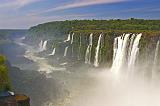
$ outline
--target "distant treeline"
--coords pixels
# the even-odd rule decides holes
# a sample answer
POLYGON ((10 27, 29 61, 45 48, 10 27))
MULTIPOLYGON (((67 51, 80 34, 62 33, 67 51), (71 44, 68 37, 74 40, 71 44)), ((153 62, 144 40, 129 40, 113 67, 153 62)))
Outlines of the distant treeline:
POLYGON ((30 28, 28 32, 28 36, 29 35, 33 37, 47 37, 45 36, 53 37, 57 37, 55 38, 61 37, 66 34, 67 34, 72 31, 82 31, 84 30, 85 32, 90 31, 96 32, 99 31, 111 31, 118 30, 120 31, 129 30, 134 32, 139 30, 139 31, 141 30, 147 32, 145 31, 155 32, 160 30, 160 20, 150 20, 138 19, 130 18, 132 19, 123 20, 119 19, 115 20, 74 20, 58 21, 50 22, 38 25, 30 28))

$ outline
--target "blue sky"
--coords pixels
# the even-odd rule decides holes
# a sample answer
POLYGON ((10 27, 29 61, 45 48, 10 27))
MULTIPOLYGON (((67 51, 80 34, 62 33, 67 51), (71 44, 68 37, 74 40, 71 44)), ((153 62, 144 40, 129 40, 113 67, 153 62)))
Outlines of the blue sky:
POLYGON ((155 19, 160 19, 160 0, 0 0, 0 29, 5 29, 28 28, 35 25, 51 21, 67 20, 80 19, 125 19, 133 17, 134 18, 155 19))

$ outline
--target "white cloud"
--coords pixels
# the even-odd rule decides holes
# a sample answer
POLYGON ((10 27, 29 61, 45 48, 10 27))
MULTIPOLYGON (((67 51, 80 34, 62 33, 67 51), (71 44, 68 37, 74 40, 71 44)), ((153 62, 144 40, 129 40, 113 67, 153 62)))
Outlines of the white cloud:
POLYGON ((103 4, 112 3, 124 1, 125 0, 79 0, 70 4, 68 4, 54 8, 53 10, 60 10, 74 8, 87 6, 92 5, 103 4))
POLYGON ((21 11, 21 7, 23 7, 27 5, 41 1, 46 1, 44 0, 13 0, 8 2, 2 3, 0 1, 0 28, 29 28, 30 26, 45 22, 50 21, 72 19, 86 19, 92 17, 93 19, 94 15, 92 14, 63 14, 56 16, 57 15, 51 16, 45 16, 39 15, 39 14, 48 12, 53 11, 63 10, 73 8, 82 7, 92 5, 103 4, 110 3, 114 3, 123 1, 127 1, 125 0, 75 0, 71 2, 71 1, 53 8, 46 10, 38 11, 34 13, 36 14, 31 14, 27 12, 23 12, 21 11))
POLYGON ((20 29, 23 28, 28 28, 35 25, 48 22, 51 21, 60 21, 64 20, 68 19, 66 20, 81 19, 85 19, 85 17, 91 16, 95 16, 92 14, 67 14, 69 15, 64 15, 58 16, 60 15, 49 16, 45 17, 47 16, 31 16, 27 15, 16 17, 18 16, 9 16, 11 17, 5 16, 1 16, 0 14, 0 30, 1 28, 4 29, 10 29, 15 28, 19 29, 20 27, 20 29))
POLYGON ((17 2, 19 6, 23 6, 33 3, 40 1, 42 0, 17 0, 17 2))
POLYGON ((5 9, 10 9, 24 7, 22 6, 28 5, 32 3, 34 3, 39 1, 41 0, 12 0, 14 1, 9 1, 4 3, 0 3, 0 8, 5 9))
POLYGON ((75 1, 66 3, 66 4, 55 7, 50 9, 39 12, 38 14, 49 12, 63 10, 68 9, 81 7, 93 5, 104 4, 115 3, 125 1, 129 1, 127 0, 77 0, 75 1))

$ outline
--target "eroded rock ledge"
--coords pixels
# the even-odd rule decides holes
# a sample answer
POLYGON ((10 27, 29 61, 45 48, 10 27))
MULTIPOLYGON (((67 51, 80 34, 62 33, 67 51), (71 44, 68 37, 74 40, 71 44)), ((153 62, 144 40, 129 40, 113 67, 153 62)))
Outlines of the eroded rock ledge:
POLYGON ((21 94, 17 94, 13 96, 0 97, 0 106, 30 106, 30 98, 28 96, 21 94))

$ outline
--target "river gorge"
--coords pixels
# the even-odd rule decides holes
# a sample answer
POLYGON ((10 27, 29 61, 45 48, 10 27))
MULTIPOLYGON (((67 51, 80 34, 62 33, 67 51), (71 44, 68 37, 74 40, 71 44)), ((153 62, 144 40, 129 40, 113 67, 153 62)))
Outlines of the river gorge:
MULTIPOLYGON (((150 31, 142 30, 98 30, 100 29, 92 30, 78 30, 73 28, 60 32, 56 32, 44 30, 45 28, 41 29, 44 24, 32 27, 24 34, 21 34, 13 39, 9 42, 2 45, 1 44, 2 54, 6 55, 9 63, 9 73, 13 86, 13 90, 16 92, 24 93, 30 97, 31 101, 31 106, 103 106, 159 106, 159 101, 160 87, 159 83, 160 79, 159 67, 160 57, 160 44, 159 31, 155 30, 150 31)), ((57 28, 63 28, 52 22, 57 28)), ((66 22, 58 22, 62 24, 66 22)))
MULTIPOLYGON (((21 44, 28 50, 25 53, 24 57, 36 63, 38 67, 37 71, 43 75, 47 78, 56 79, 60 87, 58 90, 60 90, 56 102, 50 94, 47 96, 51 96, 44 104, 44 106, 64 105, 65 106, 80 106, 78 105, 89 106, 91 104, 94 106, 100 105, 103 106, 109 105, 114 106, 119 106, 119 104, 123 104, 123 106, 140 106, 150 106, 152 103, 154 106, 158 106, 158 102, 159 84, 156 83, 159 81, 158 61, 159 47, 159 37, 155 36, 149 38, 154 40, 150 40, 144 45, 142 40, 146 40, 144 33, 125 33, 116 37, 111 39, 111 43, 105 41, 107 35, 103 34, 95 35, 92 33, 85 35, 78 36, 74 33, 67 35, 65 39, 57 43, 42 39, 39 43, 36 44, 35 48, 31 47, 25 47, 25 44, 21 44), (151 48, 148 47, 152 47, 152 51, 147 51, 151 48), (143 58, 138 56, 144 56, 143 58), (108 43, 110 45, 105 45, 108 43), (108 49, 105 51, 106 47, 108 49)), ((47 87, 45 90, 51 89, 47 87)))

